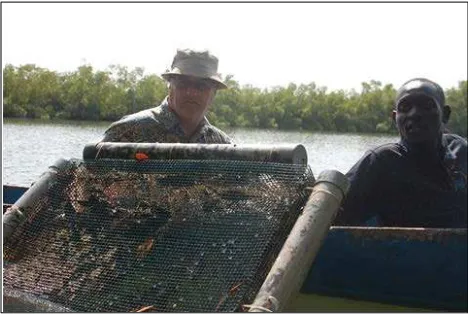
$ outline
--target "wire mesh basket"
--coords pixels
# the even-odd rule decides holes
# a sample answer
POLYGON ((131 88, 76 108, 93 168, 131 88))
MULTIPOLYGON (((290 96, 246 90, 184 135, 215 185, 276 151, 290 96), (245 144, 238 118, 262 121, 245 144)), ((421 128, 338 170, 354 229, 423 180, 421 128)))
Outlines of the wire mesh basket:
POLYGON ((28 191, 21 203, 21 222, 4 241, 3 251, 4 271, 4 309, 11 311, 30 311, 129 312, 133 311, 182 312, 243 311, 242 305, 251 303, 259 290, 310 194, 307 188, 315 183, 311 168, 303 164, 240 160, 192 159, 144 160, 103 158, 62 161, 53 168, 53 174, 43 177, 35 191, 28 191))

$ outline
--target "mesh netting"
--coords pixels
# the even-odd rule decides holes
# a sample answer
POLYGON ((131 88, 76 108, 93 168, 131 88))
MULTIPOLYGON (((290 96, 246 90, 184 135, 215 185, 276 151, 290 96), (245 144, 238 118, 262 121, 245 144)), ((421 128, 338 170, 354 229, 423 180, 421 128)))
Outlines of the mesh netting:
POLYGON ((165 161, 151 160, 143 161, 102 159, 94 161, 71 160, 65 169, 61 170, 47 192, 31 207, 25 224, 18 228, 4 245, 4 288, 31 294, 76 311, 91 312, 104 311, 123 312, 136 311, 145 307, 147 311, 205 312, 242 310, 241 305, 252 302, 308 197, 305 187, 313 184, 314 179, 310 168, 298 165, 231 161, 165 161))

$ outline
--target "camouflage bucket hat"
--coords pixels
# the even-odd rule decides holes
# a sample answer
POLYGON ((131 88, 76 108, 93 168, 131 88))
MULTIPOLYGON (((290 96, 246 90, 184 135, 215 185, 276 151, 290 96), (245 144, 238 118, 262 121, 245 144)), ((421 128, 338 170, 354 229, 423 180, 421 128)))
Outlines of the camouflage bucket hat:
POLYGON ((416 78, 408 81, 398 90, 395 103, 395 107, 404 99, 410 96, 417 95, 424 96, 428 97, 432 99, 442 108, 445 104, 445 97, 443 89, 436 83, 427 79, 423 78, 416 78))
POLYGON ((218 65, 218 59, 207 51, 196 51, 187 49, 185 50, 178 50, 172 62, 171 69, 162 74, 162 77, 168 81, 172 77, 176 75, 186 75, 205 79, 209 79, 217 83, 219 89, 228 88, 223 82, 219 73, 217 73, 218 65))

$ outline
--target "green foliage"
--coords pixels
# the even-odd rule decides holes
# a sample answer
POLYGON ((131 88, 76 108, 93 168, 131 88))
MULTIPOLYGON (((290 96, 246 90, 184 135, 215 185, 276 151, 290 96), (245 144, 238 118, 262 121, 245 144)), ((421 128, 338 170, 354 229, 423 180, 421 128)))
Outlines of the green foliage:
MULTIPOLYGON (((319 87, 314 83, 297 85, 279 86, 263 90, 250 85, 240 86, 231 74, 223 80, 229 88, 218 92, 208 117, 211 122, 221 128, 230 127, 270 128, 318 131, 383 133, 396 132, 391 117, 396 90, 391 84, 384 85, 378 81, 363 82, 361 92, 340 90, 330 92, 324 87, 319 87)), ((131 70, 124 66, 112 65, 105 71, 99 71, 88 65, 81 66, 75 71, 68 73, 58 73, 30 64, 17 67, 7 64, 3 70, 3 89, 4 117, 21 117, 45 119, 54 118, 88 120, 116 120, 125 115, 158 105, 167 94, 167 83, 157 75, 145 73, 143 68, 136 68, 131 70)), ((447 126, 450 131, 467 137, 467 98, 468 88, 467 81, 461 81, 458 86, 446 90, 447 102, 452 108, 451 118, 447 126)))
POLYGON ((53 118, 81 120, 115 120, 125 115, 142 109, 149 108, 162 101, 167 92, 166 84, 162 79, 154 75, 144 75, 144 68, 139 68, 129 71, 127 67, 112 65, 105 71, 95 71, 91 65, 80 66, 77 70, 69 73, 57 73, 31 65, 25 65, 17 67, 7 64, 3 70, 3 84, 4 117, 17 117, 46 119, 53 118))
POLYGON ((458 88, 451 88, 446 91, 446 101, 451 107, 451 114, 449 122, 447 126, 450 131, 455 133, 460 134, 466 137, 467 135, 467 113, 468 91, 468 85, 467 81, 460 81, 458 88))

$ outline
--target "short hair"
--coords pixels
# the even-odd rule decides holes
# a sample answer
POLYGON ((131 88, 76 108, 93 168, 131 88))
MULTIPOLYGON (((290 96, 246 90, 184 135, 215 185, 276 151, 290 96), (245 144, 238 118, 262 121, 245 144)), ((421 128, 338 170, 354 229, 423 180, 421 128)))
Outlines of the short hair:
POLYGON ((395 108, 397 108, 398 104, 404 99, 409 96, 415 94, 422 94, 434 100, 440 108, 444 107, 445 103, 445 95, 442 87, 438 84, 428 79, 424 78, 414 78, 407 81, 398 89, 397 94, 395 101, 395 108))

